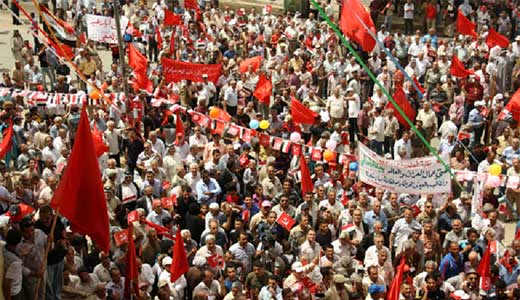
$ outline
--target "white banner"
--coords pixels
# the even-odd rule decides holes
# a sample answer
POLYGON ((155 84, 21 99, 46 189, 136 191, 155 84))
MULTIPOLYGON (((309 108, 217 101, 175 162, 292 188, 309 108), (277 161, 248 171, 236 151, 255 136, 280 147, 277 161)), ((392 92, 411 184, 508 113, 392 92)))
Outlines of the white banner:
MULTIPOLYGON (((412 194, 420 194, 447 193, 451 192, 451 185, 450 174, 440 162, 434 156, 403 160, 391 160, 385 159, 360 143, 359 148, 359 176, 360 180, 368 184, 387 190, 394 192, 412 194)), ((447 154, 440 157, 447 162, 450 160, 447 154)))
MULTIPOLYGON (((105 43, 114 44, 118 42, 116 27, 116 23, 114 18, 89 14, 87 14, 86 19, 88 34, 88 38, 94 41, 99 42, 105 43)), ((123 35, 128 23, 128 18, 123 16, 120 18, 121 24, 121 30, 123 35)))

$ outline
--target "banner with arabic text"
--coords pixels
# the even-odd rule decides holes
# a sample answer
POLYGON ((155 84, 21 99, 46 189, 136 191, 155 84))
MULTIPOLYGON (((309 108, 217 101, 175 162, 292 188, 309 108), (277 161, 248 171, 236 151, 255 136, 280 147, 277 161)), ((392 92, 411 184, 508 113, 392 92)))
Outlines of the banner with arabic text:
POLYGON ((194 82, 204 82, 202 77, 205 73, 208 77, 208 80, 214 83, 216 83, 221 74, 222 68, 222 64, 201 64, 185 62, 163 58, 161 60, 163 74, 167 82, 178 82, 182 80, 190 80, 194 82))
MULTIPOLYGON (((394 192, 412 194, 420 194, 447 193, 451 192, 451 184, 450 175, 442 164, 433 156, 402 160, 388 160, 378 155, 367 147, 360 143, 359 148, 359 176, 360 180, 368 184, 387 190, 394 192)), ((445 161, 449 161, 449 157, 446 155, 440 157, 445 161)))
MULTIPOLYGON (((97 15, 87 14, 86 19, 88 34, 88 38, 93 41, 105 43, 114 44, 118 43, 115 18, 102 16, 97 15)), ((122 16, 120 19, 121 24, 120 25, 123 31, 127 26, 128 22, 128 18, 122 16)))

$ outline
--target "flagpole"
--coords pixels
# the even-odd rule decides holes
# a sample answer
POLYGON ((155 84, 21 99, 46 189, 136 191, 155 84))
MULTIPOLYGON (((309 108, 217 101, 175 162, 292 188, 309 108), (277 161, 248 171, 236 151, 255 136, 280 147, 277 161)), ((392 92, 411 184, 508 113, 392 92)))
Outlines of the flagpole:
MULTIPOLYGON (((35 297, 34 300, 38 300, 38 296, 42 279, 42 276, 45 276, 46 271, 48 254, 50 250, 51 244, 55 241, 47 241, 47 243, 40 271, 41 272, 41 276, 39 276, 37 281, 35 297)), ((49 234, 54 236, 54 231, 56 226, 57 220, 59 213, 59 208, 57 208, 54 216, 49 234)))
MULTIPOLYGON (((121 30, 120 16, 119 5, 120 5, 118 0, 113 0, 114 14, 116 26, 116 30, 118 39, 119 57, 119 62, 122 74, 123 82, 123 90, 125 97, 125 99, 129 100, 129 95, 128 82, 126 66, 123 40, 121 30)), ((129 105, 126 105, 127 113, 129 113, 129 105)))

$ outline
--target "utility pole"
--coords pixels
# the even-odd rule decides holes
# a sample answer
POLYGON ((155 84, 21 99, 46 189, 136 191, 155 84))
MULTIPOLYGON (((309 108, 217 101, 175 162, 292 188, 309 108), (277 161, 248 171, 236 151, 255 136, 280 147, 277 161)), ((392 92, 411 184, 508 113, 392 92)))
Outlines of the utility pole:
MULTIPOLYGON (((128 80, 126 66, 125 58, 124 45, 121 30, 120 16, 119 5, 120 5, 119 0, 113 0, 114 14, 116 25, 116 30, 118 39, 119 57, 119 62, 122 74, 123 82, 123 88, 125 99, 129 100, 129 95, 128 80)), ((127 110, 129 109, 129 105, 127 105, 127 110)))

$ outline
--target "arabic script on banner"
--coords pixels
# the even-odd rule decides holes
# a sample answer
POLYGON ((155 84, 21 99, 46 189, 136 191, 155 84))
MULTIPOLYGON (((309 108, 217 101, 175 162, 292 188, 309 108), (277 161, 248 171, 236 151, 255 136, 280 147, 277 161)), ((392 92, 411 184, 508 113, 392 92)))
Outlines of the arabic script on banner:
MULTIPOLYGON (((449 193, 451 190, 451 184, 450 175, 442 164, 433 156, 404 160, 391 160, 385 159, 369 149, 365 145, 360 145, 359 152, 359 176, 360 180, 374 186, 387 190, 400 193, 416 194, 449 193)), ((444 161, 448 161, 448 156, 440 156, 444 161)))
MULTIPOLYGON (((88 32, 88 38, 94 41, 99 42, 112 44, 116 44, 118 42, 117 35, 116 27, 116 23, 114 18, 102 16, 87 14, 86 16, 86 20, 88 32)), ((121 27, 122 29, 126 28, 128 21, 127 17, 121 17, 121 27)))

